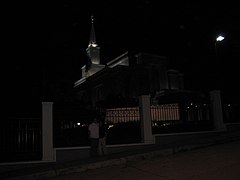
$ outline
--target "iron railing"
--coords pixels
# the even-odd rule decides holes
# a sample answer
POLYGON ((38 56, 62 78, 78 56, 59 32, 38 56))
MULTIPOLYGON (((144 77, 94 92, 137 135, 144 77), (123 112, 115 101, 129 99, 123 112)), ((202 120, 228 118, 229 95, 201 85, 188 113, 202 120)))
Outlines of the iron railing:
POLYGON ((0 133, 0 162, 18 161, 31 160, 40 160, 42 156, 42 136, 41 119, 39 118, 11 118, 4 122, 3 122, 0 133))
POLYGON ((152 128, 153 134, 170 133, 183 132, 196 131, 209 130, 213 129, 213 123, 211 118, 211 114, 209 105, 205 103, 196 103, 190 102, 192 103, 176 103, 166 104, 151 106, 151 110, 152 128))

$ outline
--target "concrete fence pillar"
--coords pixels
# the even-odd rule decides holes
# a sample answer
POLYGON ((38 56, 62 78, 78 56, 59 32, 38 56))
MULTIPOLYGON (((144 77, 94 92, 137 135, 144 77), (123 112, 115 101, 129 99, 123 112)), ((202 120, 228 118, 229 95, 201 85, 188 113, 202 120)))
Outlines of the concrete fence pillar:
POLYGON ((223 115, 222 108, 221 97, 220 90, 214 90, 210 92, 210 96, 212 108, 212 112, 213 116, 214 126, 215 130, 219 131, 226 130, 226 127, 223 121, 223 115))
POLYGON ((141 128, 141 134, 143 143, 149 144, 153 144, 154 142, 152 131, 152 124, 150 110, 150 96, 148 95, 143 95, 139 97, 140 112, 141 128))
POLYGON ((53 102, 42 102, 42 160, 45 161, 51 161, 55 160, 55 157, 53 147, 53 110, 52 108, 53 102))

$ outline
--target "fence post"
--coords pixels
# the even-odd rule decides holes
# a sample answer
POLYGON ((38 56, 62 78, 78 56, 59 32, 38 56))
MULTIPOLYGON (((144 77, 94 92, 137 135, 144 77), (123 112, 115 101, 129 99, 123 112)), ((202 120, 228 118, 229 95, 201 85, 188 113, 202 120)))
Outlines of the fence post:
POLYGON ((152 131, 152 124, 150 112, 150 96, 148 95, 142 95, 139 97, 139 101, 140 109, 141 131, 142 141, 145 143, 150 144, 154 143, 154 141, 152 131))
POLYGON ((52 113, 53 115, 52 108, 53 102, 42 102, 42 154, 43 152, 42 159, 44 161, 51 161, 55 160, 55 157, 53 149, 53 122, 52 113))
POLYGON ((215 130, 219 131, 224 130, 226 130, 226 127, 223 121, 223 114, 222 110, 221 97, 220 90, 214 90, 210 92, 211 103, 213 116, 214 126, 215 130))

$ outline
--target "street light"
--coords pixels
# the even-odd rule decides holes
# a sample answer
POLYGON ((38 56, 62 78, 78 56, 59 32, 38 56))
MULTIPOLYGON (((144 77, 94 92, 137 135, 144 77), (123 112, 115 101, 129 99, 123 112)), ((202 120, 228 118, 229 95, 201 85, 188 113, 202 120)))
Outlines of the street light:
POLYGON ((216 59, 218 54, 217 51, 217 43, 222 41, 226 38, 224 36, 220 35, 218 35, 215 40, 215 49, 216 59))
MULTIPOLYGON (((217 48, 218 43, 224 40, 226 38, 222 35, 218 35, 215 40, 215 44, 214 42, 215 48, 215 60, 216 58, 215 66, 217 75, 216 73, 217 77, 219 75, 220 71, 220 66, 219 68, 220 63, 219 62, 220 60, 218 56, 219 56, 218 53, 218 46, 217 48)), ((217 88, 219 88, 218 85, 219 87, 219 82, 215 82, 218 84, 216 84, 217 88)), ((217 79, 217 81, 220 81, 219 77, 217 79)))
POLYGON ((220 41, 224 40, 224 36, 220 35, 216 38, 216 41, 220 41))

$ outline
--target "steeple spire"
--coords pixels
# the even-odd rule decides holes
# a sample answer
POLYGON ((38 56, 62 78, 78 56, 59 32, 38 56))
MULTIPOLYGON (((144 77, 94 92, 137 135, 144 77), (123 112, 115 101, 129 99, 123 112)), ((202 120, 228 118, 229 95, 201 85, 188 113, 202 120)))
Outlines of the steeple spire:
POLYGON ((96 42, 95 32, 94 27, 94 19, 92 14, 91 19, 91 29, 89 43, 87 49, 86 48, 88 59, 89 57, 89 61, 88 63, 90 68, 91 64, 100 64, 100 46, 99 48, 96 42))
POLYGON ((95 34, 94 25, 94 18, 92 14, 91 16, 91 29, 89 43, 88 47, 93 46, 91 47, 96 47, 97 46, 95 34))

